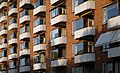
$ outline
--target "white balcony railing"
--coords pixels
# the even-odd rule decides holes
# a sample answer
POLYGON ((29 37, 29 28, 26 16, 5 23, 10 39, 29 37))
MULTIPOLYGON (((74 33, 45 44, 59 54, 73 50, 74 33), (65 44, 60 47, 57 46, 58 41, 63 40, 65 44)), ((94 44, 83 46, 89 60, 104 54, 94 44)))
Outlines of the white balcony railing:
POLYGON ((39 6, 33 10, 33 15, 37 15, 41 13, 46 12, 46 5, 41 5, 39 6))
POLYGON ((54 25, 60 23, 68 21, 67 20, 67 15, 60 15, 56 16, 56 17, 51 19, 51 25, 54 25))
POLYGON ((42 31, 46 31, 46 25, 39 25, 33 28, 33 33, 41 32, 42 31))
POLYGON ((30 55, 30 49, 25 49, 21 51, 20 52, 20 56, 26 55, 30 55))
POLYGON ((7 30, 5 29, 0 31, 0 35, 6 35, 7 34, 7 30))
POLYGON ((67 37, 60 37, 53 39, 49 42, 51 42, 51 46, 54 46, 62 44, 66 44, 67 42, 67 37))
POLYGON ((30 21, 30 15, 26 15, 20 18, 20 24, 22 24, 22 23, 30 21))
POLYGON ((76 6, 75 9, 75 15, 80 14, 88 10, 94 10, 95 8, 95 1, 91 0, 87 0, 89 1, 84 2, 81 4, 76 6))
POLYGON ((7 48, 7 43, 2 44, 0 45, 0 49, 7 48))
POLYGON ((8 43, 9 45, 18 43, 17 40, 17 38, 13 38, 9 40, 8 43))
POLYGON ((83 54, 75 56, 74 62, 77 63, 92 62, 95 62, 95 53, 85 53, 87 54, 83 54))
POLYGON ((76 31, 75 31, 74 35, 75 33, 74 38, 74 39, 78 39, 86 36, 88 36, 92 35, 90 36, 95 35, 95 27, 85 27, 87 28, 80 29, 76 31))
POLYGON ((2 2, 0 5, 0 9, 5 8, 3 7, 7 7, 7 2, 2 2))
POLYGON ((0 62, 6 62, 7 61, 7 57, 2 57, 1 59, 0 57, 0 62))
POLYGON ((13 59, 17 59, 17 53, 12 54, 8 55, 8 59, 10 60, 13 59))
POLYGON ((34 52, 44 50, 46 50, 46 44, 38 44, 40 45, 35 45, 33 48, 33 50, 34 52))
POLYGON ((14 14, 17 14, 18 12, 17 8, 13 8, 8 12, 8 16, 10 16, 14 14))
POLYGON ((18 24, 16 23, 12 23, 14 24, 10 24, 8 27, 8 30, 17 29, 18 28, 18 24))
POLYGON ((0 17, 0 22, 8 21, 7 20, 7 16, 4 16, 0 17))
POLYGON ((51 61, 51 67, 54 67, 65 66, 67 65, 67 59, 57 59, 59 60, 55 60, 51 61))
POLYGON ((108 29, 113 29, 120 28, 120 16, 115 16, 117 17, 114 17, 108 20, 108 29))
POLYGON ((20 34, 20 40, 28 38, 30 38, 30 32, 27 32, 20 34))
POLYGON ((33 65, 33 70, 35 70, 46 69, 46 63, 38 63, 33 65))

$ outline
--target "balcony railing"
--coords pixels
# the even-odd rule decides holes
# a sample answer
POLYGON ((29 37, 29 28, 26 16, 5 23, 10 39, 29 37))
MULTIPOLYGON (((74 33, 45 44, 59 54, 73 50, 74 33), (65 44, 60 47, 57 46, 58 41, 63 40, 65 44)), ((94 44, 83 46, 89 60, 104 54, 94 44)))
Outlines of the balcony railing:
POLYGON ((75 56, 74 62, 76 63, 80 63, 91 62, 95 62, 95 53, 86 53, 84 54, 83 54, 75 56))
MULTIPOLYGON (((94 0, 90 1, 92 0, 88 0, 84 2, 76 3, 77 5, 75 7, 75 15, 78 15, 84 13, 85 11, 89 11, 88 12, 95 9, 95 1, 94 0)), ((76 2, 77 2, 77 1, 76 0, 76 2)))
POLYGON ((55 60, 51 61, 51 67, 58 67, 63 66, 67 66, 67 59, 57 59, 59 60, 55 60))

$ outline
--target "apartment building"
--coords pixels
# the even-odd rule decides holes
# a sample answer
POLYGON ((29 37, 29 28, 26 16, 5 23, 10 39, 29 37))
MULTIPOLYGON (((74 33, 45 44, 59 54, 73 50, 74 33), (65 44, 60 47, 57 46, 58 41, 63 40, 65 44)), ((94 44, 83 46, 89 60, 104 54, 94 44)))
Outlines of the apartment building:
POLYGON ((120 15, 120 1, 118 0, 0 0, 0 73, 120 73, 120 49, 120 21, 119 23, 120 18, 119 13, 120 15))

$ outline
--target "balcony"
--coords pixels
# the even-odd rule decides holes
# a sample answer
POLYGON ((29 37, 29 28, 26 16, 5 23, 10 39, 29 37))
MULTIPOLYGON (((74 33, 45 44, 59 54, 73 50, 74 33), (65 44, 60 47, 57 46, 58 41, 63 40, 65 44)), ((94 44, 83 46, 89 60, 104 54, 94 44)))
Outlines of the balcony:
POLYGON ((39 51, 46 50, 46 44, 38 44, 40 45, 35 45, 33 48, 34 53, 35 52, 39 51))
POLYGON ((38 63, 33 65, 33 70, 41 70, 42 68, 42 70, 45 69, 46 69, 46 63, 38 63))
POLYGON ((20 34, 20 40, 26 39, 30 38, 30 32, 27 32, 20 34))
POLYGON ((7 48, 7 43, 2 44, 0 45, 0 49, 7 48))
POLYGON ((18 70, 16 69, 12 69, 8 70, 8 73, 17 73, 18 70))
POLYGON ((24 66, 19 68, 20 72, 30 72, 30 66, 24 66))
POLYGON ((0 9, 4 9, 2 8, 7 7, 7 2, 2 2, 0 5, 0 9))
POLYGON ((13 23, 9 25, 8 28, 9 31, 13 29, 17 29, 18 28, 18 24, 17 23, 13 23))
POLYGON ((67 42, 67 37, 60 37, 53 39, 49 42, 51 42, 51 46, 61 45, 62 44, 66 44, 67 42))
POLYGON ((120 20, 119 22, 120 16, 115 16, 117 17, 110 18, 108 21, 108 27, 109 31, 111 29, 115 30, 114 29, 120 28, 120 20))
POLYGON ((16 16, 18 12, 17 8, 13 8, 9 10, 8 15, 9 16, 16 16))
POLYGON ((7 73, 7 71, 0 71, 0 73, 7 73))
POLYGON ((95 53, 86 53, 84 54, 83 54, 75 56, 74 62, 76 63, 80 63, 91 62, 95 62, 95 53))
POLYGON ((83 38, 90 39, 88 38, 89 36, 91 40, 91 37, 92 39, 95 34, 95 27, 85 27, 87 28, 80 29, 76 31, 75 31, 74 35, 74 39, 82 39, 83 38), (87 38, 86 38, 86 37, 87 37, 87 38))
POLYGON ((6 62, 7 61, 7 57, 2 57, 1 59, 0 57, 0 62, 6 62))
POLYGON ((13 2, 15 0, 8 0, 8 2, 13 2))
POLYGON ((30 1, 31 0, 21 0, 19 6, 20 8, 29 9, 33 9, 34 8, 30 1))
POLYGON ((120 47, 117 47, 113 48, 107 49, 108 53, 108 58, 111 58, 120 57, 120 52, 119 54, 120 48, 120 47))
POLYGON ((7 35, 7 30, 5 29, 0 31, 0 36, 3 35, 7 35))
POLYGON ((56 5, 61 3, 59 2, 65 1, 63 0, 50 0, 51 5, 56 5))
POLYGON ((24 16, 20 18, 20 24, 22 24, 26 22, 29 22, 30 20, 30 15, 24 15, 24 16))
POLYGON ((54 67, 65 66, 67 65, 67 59, 57 59, 59 60, 55 60, 51 61, 51 67, 54 67))
POLYGON ((41 5, 39 6, 33 10, 33 14, 34 16, 38 15, 42 14, 40 15, 45 15, 46 9, 46 5, 41 5))
POLYGON ((17 59, 17 53, 12 54, 8 55, 8 60, 17 59))
POLYGON ((39 25, 33 28, 33 32, 34 34, 39 32, 46 31, 46 25, 39 25))
POLYGON ((20 52, 20 56, 29 55, 30 55, 30 49, 25 49, 21 51, 20 52))
POLYGON ((1 16, 0 19, 0 23, 6 21, 7 21, 7 16, 1 16))
POLYGON ((90 11, 95 9, 95 1, 91 1, 89 0, 87 1, 77 5, 75 8, 75 15, 78 15, 84 13, 88 11, 90 11))
POLYGON ((17 38, 13 38, 8 41, 8 45, 17 44, 17 38))
POLYGON ((51 24, 52 26, 57 24, 64 25, 59 23, 63 23, 67 22, 67 15, 61 14, 51 19, 51 24))

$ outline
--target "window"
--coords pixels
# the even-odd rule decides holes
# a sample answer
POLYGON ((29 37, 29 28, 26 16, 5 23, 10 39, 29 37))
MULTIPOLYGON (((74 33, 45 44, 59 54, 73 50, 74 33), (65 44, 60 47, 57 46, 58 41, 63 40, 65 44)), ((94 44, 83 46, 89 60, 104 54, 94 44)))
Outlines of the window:
POLYGON ((79 5, 84 2, 88 0, 75 0, 75 6, 79 5))
POLYGON ((90 53, 94 52, 94 47, 93 42, 78 42, 80 43, 73 44, 72 46, 72 50, 73 58, 75 55, 79 55, 85 53, 90 53))
POLYGON ((7 70, 7 65, 5 64, 0 64, 0 70, 7 70))
POLYGON ((54 50, 51 50, 51 60, 55 60, 61 58, 66 58, 66 48, 64 47, 59 48, 54 50))
POLYGON ((84 27, 84 18, 82 18, 77 20, 76 20, 72 22, 72 33, 73 33, 77 30, 78 30, 84 27))
POLYGON ((22 50, 27 49, 29 49, 29 42, 25 41, 26 42, 22 42, 20 45, 20 49, 22 50))
POLYGON ((7 10, 4 10, 0 16, 0 17, 5 16, 7 16, 7 10))
POLYGON ((46 0, 37 0, 34 4, 34 8, 36 8, 41 5, 45 5, 46 4, 46 0))
POLYGON ((38 36, 34 38, 34 45, 42 44, 45 43, 45 34, 38 36))
POLYGON ((79 42, 81 43, 74 44, 74 50, 76 54, 80 54, 84 52, 84 43, 83 42, 79 42))
POLYGON ((12 4, 9 8, 10 11, 12 8, 17 8, 17 3, 16 2, 12 3, 12 4))
POLYGON ((41 53, 39 53, 39 54, 34 56, 34 64, 37 63, 44 63, 45 61, 45 52, 41 53))
POLYGON ((13 18, 10 20, 10 24, 17 23, 17 18, 13 18))
POLYGON ((7 10, 4 10, 0 16, 0 17, 5 16, 7 16, 7 10))
POLYGON ((111 71, 113 73, 114 73, 113 70, 113 63, 103 63, 103 73, 109 73, 111 71))
POLYGON ((72 12, 76 11, 75 10, 75 0, 72 0, 72 12))
POLYGON ((66 29, 64 28, 60 28, 62 29, 56 29, 52 30, 50 36, 51 40, 59 37, 65 37, 66 35, 66 29))
POLYGON ((17 32, 12 32, 10 35, 10 39, 15 38, 17 38, 17 32))
POLYGON ((103 63, 102 66, 102 73, 110 73, 108 72, 115 73, 120 73, 120 61, 117 61, 113 62, 107 62, 109 63, 105 62, 103 63))
POLYGON ((20 17, 22 17, 26 15, 29 15, 29 10, 25 10, 27 9, 23 10, 20 14, 20 17))
POLYGON ((57 68, 52 68, 50 73, 66 73, 66 68, 62 67, 55 67, 57 68))
POLYGON ((7 38, 3 37, 1 40, 1 44, 3 44, 7 43, 7 38))
POLYGON ((1 57, 7 57, 7 50, 2 50, 4 51, 0 52, 1 57))
POLYGON ((51 19, 61 14, 66 14, 66 9, 61 7, 59 7, 51 11, 51 19))
POLYGON ((20 28, 20 34, 27 32, 31 31, 30 30, 30 28, 29 24, 26 24, 26 25, 20 28))
POLYGON ((72 73, 93 73, 93 70, 94 66, 93 68, 90 64, 89 66, 85 66, 73 67, 72 69, 72 73))
POLYGON ((11 47, 10 50, 10 54, 17 53, 17 48, 15 47, 11 47))
POLYGON ((37 25, 42 25, 46 24, 46 19, 44 18, 39 18, 35 19, 34 23, 34 27, 39 26, 37 25))
POLYGON ((13 61, 9 63, 9 69, 15 69, 16 67, 17 66, 15 61, 13 61))
POLYGON ((107 22, 108 20, 109 19, 118 15, 119 11, 118 8, 117 3, 110 5, 104 8, 103 9, 103 24, 107 22))
POLYGON ((3 23, 1 27, 1 30, 6 30, 7 28, 7 23, 3 23))
POLYGON ((30 58, 28 57, 24 57, 26 58, 21 58, 20 61, 20 67, 25 66, 30 66, 30 58))

